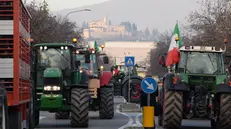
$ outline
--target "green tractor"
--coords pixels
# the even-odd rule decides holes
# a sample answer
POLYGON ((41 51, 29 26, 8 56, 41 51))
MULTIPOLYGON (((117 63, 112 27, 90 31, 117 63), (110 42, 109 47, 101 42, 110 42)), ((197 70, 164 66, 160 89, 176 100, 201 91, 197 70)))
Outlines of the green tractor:
POLYGON ((231 129, 231 86, 228 82, 224 64, 223 53, 226 51, 216 47, 198 46, 184 46, 180 48, 180 59, 179 63, 175 65, 175 69, 173 66, 173 71, 166 74, 163 78, 163 86, 159 93, 159 103, 161 107, 159 113, 159 125, 166 129, 180 129, 181 127, 182 119, 206 119, 211 121, 211 127, 214 129, 231 129))
POLYGON ((130 94, 130 102, 133 103, 140 103, 141 86, 141 82, 143 79, 142 77, 138 76, 137 71, 137 69, 138 65, 136 65, 130 70, 126 67, 123 65, 119 65, 121 66, 113 66, 111 70, 111 71, 115 73, 115 69, 119 68, 120 69, 118 74, 114 74, 113 77, 112 81, 114 85, 114 95, 123 96, 127 101, 128 99, 129 81, 129 75, 130 77, 130 89, 131 87, 130 94))
POLYGON ((110 81, 112 77, 112 76, 111 72, 106 70, 105 68, 109 63, 109 59, 106 54, 98 52, 93 49, 83 48, 78 48, 77 50, 76 59, 79 65, 80 71, 83 76, 82 77, 83 83, 87 84, 90 96, 90 101, 89 110, 94 111, 99 111, 99 117, 102 119, 112 119, 114 116, 114 100, 113 89, 113 85, 110 81), (87 64, 84 58, 85 57, 85 53, 90 53, 90 60, 87 64))
MULTIPOLYGON (((82 73, 79 66, 79 62, 75 58, 78 53, 74 44, 62 43, 41 43, 33 46, 32 53, 32 69, 33 99, 34 103, 33 108, 35 122, 35 126, 39 124, 39 111, 47 111, 56 113, 56 119, 66 119, 70 118, 70 123, 72 127, 88 127, 89 119, 89 108, 92 102, 91 99, 91 93, 89 89, 89 85, 86 81, 86 75, 82 73)), ((108 108, 104 105, 113 104, 114 103, 106 101, 109 99, 113 99, 113 95, 112 97, 105 93, 109 90, 105 89, 100 90, 100 99, 99 103, 101 109, 100 114, 101 118, 107 119, 111 119, 111 116, 108 116, 108 108)), ((90 63, 90 54, 87 50, 84 54, 85 63, 90 63)), ((110 112, 112 112, 111 107, 110 108, 110 112)), ((92 81, 97 82, 98 81, 92 81)))

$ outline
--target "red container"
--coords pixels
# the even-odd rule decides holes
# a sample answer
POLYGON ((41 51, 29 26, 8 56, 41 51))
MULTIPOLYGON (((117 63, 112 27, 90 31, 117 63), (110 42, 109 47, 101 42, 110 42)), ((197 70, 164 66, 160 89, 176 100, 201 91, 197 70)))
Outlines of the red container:
POLYGON ((30 25, 31 17, 29 13, 23 4, 22 0, 0 0, 0 87, 6 88, 9 109, 9 113, 13 111, 22 113, 22 120, 26 120, 26 108, 28 108, 28 104, 30 101, 31 92, 30 77, 30 43, 28 39, 30 39, 30 25))

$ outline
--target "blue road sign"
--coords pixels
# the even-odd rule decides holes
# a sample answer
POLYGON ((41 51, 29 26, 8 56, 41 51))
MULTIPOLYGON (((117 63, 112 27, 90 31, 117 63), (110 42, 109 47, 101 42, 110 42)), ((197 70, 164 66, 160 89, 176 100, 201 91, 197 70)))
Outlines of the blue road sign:
POLYGON ((131 67, 135 65, 135 57, 133 56, 125 56, 125 66, 127 67, 131 67))
POLYGON ((157 89, 157 83, 153 78, 149 77, 145 78, 144 78, 141 83, 141 87, 144 92, 150 94, 156 91, 157 89))

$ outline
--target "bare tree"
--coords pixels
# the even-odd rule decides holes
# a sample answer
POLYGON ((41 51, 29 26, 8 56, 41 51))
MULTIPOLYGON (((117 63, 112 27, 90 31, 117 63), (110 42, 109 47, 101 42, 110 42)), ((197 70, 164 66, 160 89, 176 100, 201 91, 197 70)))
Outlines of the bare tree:
POLYGON ((63 19, 60 17, 52 16, 48 8, 48 4, 44 1, 43 2, 39 4, 35 2, 35 0, 28 4, 27 3, 27 7, 32 16, 31 27, 31 33, 32 37, 35 41, 35 43, 39 43, 56 42, 71 42, 74 37, 81 41, 82 41, 82 38, 80 34, 79 30, 74 22, 71 22, 67 19, 63 19))
POLYGON ((150 66, 148 70, 149 73, 147 74, 153 74, 153 73, 158 75, 162 75, 166 73, 166 72, 165 68, 161 68, 163 67, 159 65, 159 61, 158 60, 160 55, 163 55, 168 52, 168 50, 171 40, 172 35, 172 31, 167 31, 162 34, 159 34, 158 39, 159 43, 158 41, 157 44, 156 48, 151 50, 149 58, 150 62, 150 66))
MULTIPOLYGON (((204 45, 215 46, 219 47, 222 43, 224 38, 231 38, 231 11, 230 4, 229 0, 201 0, 201 6, 200 10, 198 10, 190 14, 188 20, 190 24, 189 27, 191 29, 187 30, 194 34, 190 39, 191 44, 192 42, 196 45, 204 45)), ((230 53, 230 50, 226 52, 230 53)))

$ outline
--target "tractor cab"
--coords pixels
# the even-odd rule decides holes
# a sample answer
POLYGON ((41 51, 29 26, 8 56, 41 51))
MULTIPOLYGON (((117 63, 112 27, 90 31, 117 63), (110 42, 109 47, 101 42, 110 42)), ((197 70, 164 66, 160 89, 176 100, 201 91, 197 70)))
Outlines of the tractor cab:
POLYGON ((90 92, 93 92, 91 97, 94 98, 98 98, 98 96, 96 92, 97 91, 99 90, 100 86, 104 86, 105 82, 107 82, 106 85, 108 85, 108 81, 111 79, 110 76, 107 76, 109 78, 105 78, 105 75, 109 74, 108 73, 107 71, 105 74, 104 69, 104 65, 109 63, 109 60, 106 54, 102 54, 98 52, 93 49, 83 48, 77 48, 75 58, 76 56, 76 62, 79 62, 79 66, 80 72, 82 75, 83 80, 87 80, 88 86, 90 92), (87 52, 88 58, 88 60, 85 56, 87 52))
POLYGON ((97 52, 93 49, 89 49, 91 50, 84 48, 80 48, 76 50, 76 60, 79 62, 80 66, 79 66, 81 70, 81 72, 87 72, 87 74, 95 78, 99 78, 100 71, 104 70, 104 65, 109 63, 109 60, 107 56, 105 55, 107 54, 102 54, 97 52), (85 53, 89 53, 89 61, 87 61, 86 62, 85 53))
POLYGON ((62 95, 64 90, 68 87, 79 83, 78 77, 78 68, 76 68, 77 62, 75 62, 74 58, 73 53, 76 49, 75 45, 74 44, 62 43, 41 43, 33 46, 32 53, 32 79, 34 84, 36 88, 37 100, 39 100, 41 104, 41 108, 48 108, 46 104, 47 98, 51 97, 54 95, 61 97, 64 97, 64 99, 68 100, 67 97, 69 96, 62 95))
POLYGON ((197 74, 216 75, 223 75, 225 74, 225 70, 223 58, 223 50, 221 49, 216 49, 215 47, 197 46, 185 46, 180 49, 180 54, 181 56, 180 61, 178 64, 178 66, 177 71, 182 73, 193 74, 197 74))
POLYGON ((72 72, 71 71, 76 68, 75 67, 74 62, 72 56, 72 52, 75 48, 75 46, 71 44, 61 43, 40 43, 42 44, 38 44, 34 45, 32 53, 33 59, 32 64, 33 72, 37 78, 36 81, 38 87, 42 87, 42 90, 44 85, 44 91, 56 90, 54 91, 58 91, 62 88, 59 86, 71 84, 71 79, 67 79, 72 76, 72 72))

